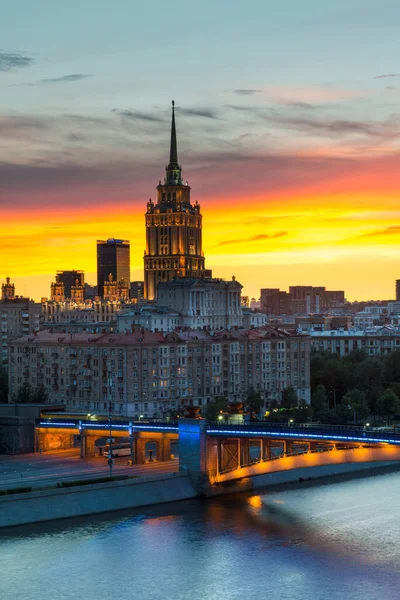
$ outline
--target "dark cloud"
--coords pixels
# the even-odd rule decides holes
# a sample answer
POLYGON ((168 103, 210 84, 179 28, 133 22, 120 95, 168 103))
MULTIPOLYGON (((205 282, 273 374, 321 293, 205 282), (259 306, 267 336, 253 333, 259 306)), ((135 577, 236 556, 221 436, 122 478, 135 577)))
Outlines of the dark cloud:
POLYGON ((314 118, 300 117, 289 117, 284 115, 274 114, 264 116, 265 120, 285 128, 296 130, 309 135, 316 135, 330 137, 336 137, 346 135, 361 135, 389 139, 393 139, 400 136, 400 123, 396 115, 383 122, 371 122, 340 119, 334 120, 326 120, 314 118))
POLYGON ((16 69, 28 67, 32 65, 34 61, 34 59, 28 56, 15 52, 7 52, 3 50, 0 50, 0 71, 10 71, 16 69))
POLYGON ((142 121, 149 122, 160 123, 164 122, 164 119, 152 114, 144 113, 127 109, 119 109, 115 108, 111 111, 125 118, 129 119, 142 121))
POLYGON ((215 112, 215 111, 206 108, 202 109, 203 108, 195 109, 188 109, 177 107, 177 112, 178 110, 179 114, 190 116, 201 117, 211 119, 218 119, 218 117, 215 112))
POLYGON ((107 121, 104 119, 94 117, 86 116, 88 115, 70 114, 68 113, 63 115, 66 119, 70 120, 79 124, 94 124, 92 125, 106 124, 107 121))
POLYGON ((247 238, 228 240, 223 241, 218 244, 218 246, 222 246, 239 243, 246 243, 264 240, 268 240, 283 237, 288 235, 289 232, 283 231, 272 234, 261 234, 257 235, 247 238))
POLYGON ((71 74, 55 78, 43 79, 39 80, 38 84, 49 84, 66 83, 79 81, 83 79, 90 78, 92 74, 83 74, 77 73, 79 74, 71 74))
POLYGON ((74 142, 78 142, 85 141, 86 139, 86 137, 80 134, 76 133, 69 133, 67 137, 68 140, 74 142))
POLYGON ((262 90, 256 89, 237 89, 233 90, 234 93, 241 96, 250 96, 262 92, 262 90))
POLYGON ((238 111, 243 112, 254 113, 252 114, 260 113, 260 108, 255 106, 238 105, 230 104, 229 104, 225 106, 227 108, 238 111))
POLYGON ((320 108, 318 105, 311 104, 311 103, 296 101, 288 101, 282 103, 286 105, 287 106, 295 109, 314 110, 320 108))
POLYGON ((400 73, 391 73, 389 74, 385 74, 373 77, 375 78, 373 79, 378 79, 395 78, 400 77, 400 73))

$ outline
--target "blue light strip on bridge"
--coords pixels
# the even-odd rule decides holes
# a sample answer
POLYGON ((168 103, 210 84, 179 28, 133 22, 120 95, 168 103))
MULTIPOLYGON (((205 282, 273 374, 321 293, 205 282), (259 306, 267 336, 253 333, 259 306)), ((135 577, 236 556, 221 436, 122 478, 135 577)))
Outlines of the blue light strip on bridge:
POLYGON ((73 422, 75 423, 62 422, 54 423, 46 421, 44 422, 41 421, 39 424, 40 427, 47 426, 52 427, 59 426, 74 427, 78 427, 79 425, 80 424, 73 422))
POLYGON ((278 432, 248 431, 241 430, 237 431, 231 430, 218 430, 220 429, 213 430, 207 430, 207 434, 228 434, 231 436, 235 435, 242 436, 254 435, 255 437, 266 436, 272 436, 279 437, 283 439, 287 437, 293 437, 305 439, 310 438, 316 439, 337 440, 351 441, 383 443, 395 444, 400 445, 400 439, 393 440, 393 439, 387 439, 363 437, 344 436, 334 435, 325 435, 292 433, 278 432))
MULTIPOLYGON (((110 429, 110 423, 104 423, 104 424, 93 422, 72 423, 64 422, 56 422, 42 421, 39 423, 39 427, 51 427, 55 428, 60 427, 68 427, 79 428, 80 425, 82 429, 110 429)), ((138 425, 132 424, 132 426, 128 424, 116 424, 112 423, 112 429, 122 429, 129 430, 130 426, 133 430, 156 431, 161 430, 165 431, 178 432, 179 428, 171 426, 161 426, 149 424, 138 425)))

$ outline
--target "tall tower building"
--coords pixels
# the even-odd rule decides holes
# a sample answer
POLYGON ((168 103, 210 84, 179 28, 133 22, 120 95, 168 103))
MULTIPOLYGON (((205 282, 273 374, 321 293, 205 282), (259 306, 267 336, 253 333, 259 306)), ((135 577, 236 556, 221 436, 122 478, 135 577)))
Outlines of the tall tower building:
POLYGON ((15 285, 11 282, 10 277, 6 277, 6 283, 4 284, 3 282, 2 287, 2 294, 1 299, 3 300, 10 299, 14 299, 15 297, 15 285))
POLYGON ((172 102, 172 117, 170 151, 170 159, 166 169, 164 183, 159 182, 157 189, 157 200, 156 204, 149 200, 145 217, 146 227, 146 247, 144 257, 144 295, 147 300, 155 300, 157 285, 161 282, 167 282, 176 277, 182 277, 194 279, 203 278, 205 274, 205 261, 202 249, 202 216, 200 212, 200 206, 197 201, 192 205, 190 198, 190 188, 187 182, 182 181, 182 170, 178 160, 174 102, 172 102))
POLYGON ((105 241, 97 240, 97 268, 98 290, 98 295, 103 298, 104 296, 104 285, 111 281, 115 282, 118 285, 127 287, 129 290, 130 280, 130 245, 128 240, 122 240, 113 238, 105 241))

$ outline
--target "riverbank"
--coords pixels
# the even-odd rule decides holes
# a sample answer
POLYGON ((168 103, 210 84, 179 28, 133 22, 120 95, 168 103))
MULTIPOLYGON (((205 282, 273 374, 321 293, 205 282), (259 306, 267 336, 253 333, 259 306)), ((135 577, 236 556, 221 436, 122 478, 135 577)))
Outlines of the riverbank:
MULTIPOLYGON (((88 482, 84 485, 60 488, 52 488, 0 496, 0 528, 11 527, 126 510, 199 498, 201 496, 193 486, 187 473, 182 471, 162 475, 132 478, 125 480, 97 483, 88 482)), ((209 487, 205 496, 209 498, 240 493, 256 493, 265 494, 282 490, 316 486, 400 471, 400 462, 380 462, 327 465, 283 471, 250 477, 209 487)))

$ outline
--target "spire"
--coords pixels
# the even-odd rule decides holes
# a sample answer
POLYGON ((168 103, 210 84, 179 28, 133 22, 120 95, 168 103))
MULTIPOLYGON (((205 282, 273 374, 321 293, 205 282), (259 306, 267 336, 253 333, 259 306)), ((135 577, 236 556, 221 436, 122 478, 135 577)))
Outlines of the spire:
POLYGON ((174 110, 175 103, 173 99, 172 102, 172 120, 171 131, 170 154, 170 165, 178 165, 177 146, 176 134, 175 119, 175 108, 174 110))
POLYGON ((175 118, 175 103, 176 102, 172 101, 172 119, 171 130, 170 153, 170 161, 166 168, 166 174, 165 183, 172 185, 182 185, 182 175, 181 168, 178 162, 177 143, 176 133, 175 118))

